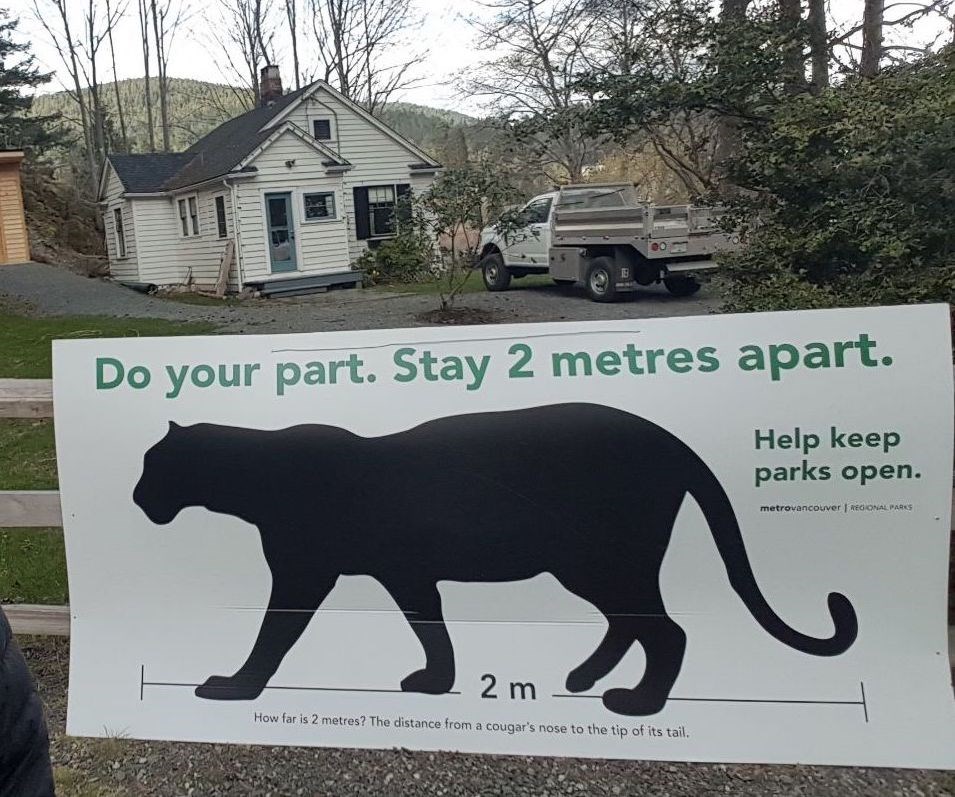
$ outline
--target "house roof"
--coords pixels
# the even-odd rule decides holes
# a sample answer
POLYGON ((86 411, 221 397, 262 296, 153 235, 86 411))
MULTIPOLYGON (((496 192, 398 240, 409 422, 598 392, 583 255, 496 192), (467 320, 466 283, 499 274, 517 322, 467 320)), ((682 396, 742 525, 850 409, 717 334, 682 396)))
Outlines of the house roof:
POLYGON ((146 153, 144 154, 111 154, 108 158, 127 193, 152 193, 164 190, 163 184, 195 157, 187 153, 146 153))
POLYGON ((185 153, 193 156, 191 162, 171 179, 167 180, 166 189, 171 190, 202 182, 228 173, 269 137, 273 130, 259 131, 299 98, 305 89, 301 89, 282 96, 271 105, 257 107, 220 125, 190 147, 185 153))
MULTIPOLYGON (((316 82, 284 95, 268 106, 259 106, 224 123, 199 140, 183 153, 158 153, 127 155, 110 155, 109 160, 119 177, 127 193, 155 193, 180 189, 224 176, 242 167, 246 161, 281 130, 288 129, 300 134, 299 129, 290 123, 278 124, 297 104, 316 90, 322 88, 342 97, 324 81, 316 82)), ((346 103, 415 153, 424 157, 423 152, 362 109, 341 97, 346 103)), ((348 162, 320 142, 309 141, 317 150, 326 156, 325 166, 349 166, 348 162)))

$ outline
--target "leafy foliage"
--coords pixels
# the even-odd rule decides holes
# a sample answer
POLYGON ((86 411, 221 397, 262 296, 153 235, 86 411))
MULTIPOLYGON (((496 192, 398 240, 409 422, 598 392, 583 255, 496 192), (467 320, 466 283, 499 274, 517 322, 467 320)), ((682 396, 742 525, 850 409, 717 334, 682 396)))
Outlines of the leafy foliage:
POLYGON ((493 164, 485 160, 445 169, 427 192, 414 196, 398 209, 398 232, 395 237, 366 252, 355 263, 356 267, 364 269, 372 284, 414 283, 437 278, 441 310, 450 310, 471 279, 480 241, 480 231, 498 217, 519 196, 514 188, 493 164))
POLYGON ((375 248, 366 250, 353 264, 355 268, 364 270, 364 286, 387 285, 421 282, 432 277, 431 267, 434 256, 434 245, 419 225, 401 224, 394 238, 383 241, 375 248))
POLYGON ((748 236, 748 247, 726 259, 735 285, 731 304, 735 309, 951 301, 955 287, 955 172, 955 49, 886 72, 870 80, 858 79, 814 96, 804 94, 779 103, 767 124, 749 126, 743 131, 740 155, 733 162, 733 177, 745 190, 737 202, 737 212, 748 236))
POLYGON ((443 285, 439 295, 442 310, 449 310, 465 287, 472 273, 480 242, 480 231, 517 198, 517 191, 491 162, 479 161, 448 169, 437 178, 431 189, 418 200, 417 217, 430 238, 438 240, 439 262, 439 276, 443 285))

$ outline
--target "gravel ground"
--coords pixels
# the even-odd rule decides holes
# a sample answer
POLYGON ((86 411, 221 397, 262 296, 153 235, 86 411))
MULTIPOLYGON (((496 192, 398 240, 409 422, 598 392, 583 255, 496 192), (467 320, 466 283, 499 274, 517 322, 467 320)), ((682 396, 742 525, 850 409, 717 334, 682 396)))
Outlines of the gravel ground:
MULTIPOLYGON (((144 295, 105 280, 85 278, 59 267, 37 264, 0 267, 0 293, 30 304, 39 315, 103 315, 121 317, 144 317, 186 321, 208 321, 231 333, 301 332, 344 329, 397 328, 418 325, 417 315, 437 307, 438 297, 362 290, 337 290, 306 297, 252 300, 233 306, 200 306, 144 295)), ((614 304, 591 303, 580 290, 555 286, 522 288, 519 279, 510 292, 492 294, 483 292, 465 295, 459 301, 459 305, 488 313, 495 322, 511 322, 616 319, 706 314, 717 311, 720 303, 715 290, 706 285, 695 298, 672 298, 662 287, 652 286, 614 304)))
MULTIPOLYGON (((68 640, 28 638, 21 641, 48 709, 60 797, 255 795, 269 797, 292 795, 408 795, 652 795, 656 797, 704 797, 708 795, 809 795, 815 796, 888 795, 930 797, 955 794, 955 775, 931 771, 685 764, 487 756, 384 751, 251 747, 68 738, 64 735, 68 676, 68 640)), ((30 304, 38 315, 102 315, 210 322, 229 332, 277 332, 400 327, 419 325, 418 315, 436 307, 436 297, 351 290, 285 300, 255 300, 236 306, 197 306, 146 296, 102 280, 84 278, 52 266, 33 264, 0 268, 0 293, 30 304)), ((515 290, 501 294, 474 293, 461 298, 461 305, 490 314, 495 322, 615 319, 703 314, 718 311, 716 291, 706 286, 697 297, 676 300, 661 289, 650 288, 611 306, 591 303, 577 291, 552 287, 522 289, 517 281, 515 290)))
POLYGON ((259 747, 68 738, 64 734, 68 669, 68 640, 53 638, 24 638, 21 642, 47 707, 51 726, 53 758, 61 797, 254 795, 261 797, 370 795, 412 797, 419 795, 652 795, 656 797, 704 797, 710 795, 802 795, 816 797, 851 797, 855 795, 931 796, 955 794, 955 774, 929 771, 786 766, 715 765, 467 755, 463 754, 278 747, 259 747))

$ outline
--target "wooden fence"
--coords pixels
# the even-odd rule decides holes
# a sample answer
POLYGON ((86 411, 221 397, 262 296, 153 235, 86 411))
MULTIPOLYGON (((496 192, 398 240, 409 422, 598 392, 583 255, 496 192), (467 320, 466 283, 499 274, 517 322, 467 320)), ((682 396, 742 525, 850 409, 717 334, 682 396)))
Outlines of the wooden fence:
MULTIPOLYGON (((45 528, 62 526, 59 491, 0 491, 0 528, 45 528)), ((53 418, 52 381, 39 379, 0 379, 0 418, 40 419, 53 418)), ((70 627, 70 611, 68 606, 15 605, 4 607, 14 631, 23 634, 68 635, 70 627)), ((955 629, 950 629, 950 656, 955 662, 955 629)), ((953 496, 953 518, 955 518, 955 496, 953 496)), ((950 615, 954 612, 950 602, 950 615)))

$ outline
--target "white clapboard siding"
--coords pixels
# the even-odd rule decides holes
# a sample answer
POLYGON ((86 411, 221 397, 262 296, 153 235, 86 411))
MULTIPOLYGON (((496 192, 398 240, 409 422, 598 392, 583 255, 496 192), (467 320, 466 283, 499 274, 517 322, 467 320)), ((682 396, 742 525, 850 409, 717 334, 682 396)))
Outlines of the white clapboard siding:
POLYGON ((110 164, 107 168, 106 190, 103 198, 104 204, 103 218, 105 239, 111 275, 114 279, 133 282, 140 281, 139 272, 136 224, 133 201, 122 198, 124 187, 110 164), (117 208, 121 209, 123 216, 127 255, 123 259, 118 256, 114 218, 114 212, 117 208))
POLYGON ((325 90, 320 90, 291 113, 288 119, 311 134, 314 119, 331 119, 333 139, 326 144, 340 153, 353 167, 343 175, 344 208, 348 219, 349 259, 354 260, 366 249, 366 243, 355 238, 353 191, 354 186, 411 184, 415 193, 425 189, 434 181, 431 175, 418 175, 412 179, 409 165, 421 161, 421 157, 392 138, 325 90))
POLYGON ((238 181, 237 187, 242 275, 245 281, 272 277, 267 247, 264 193, 289 191, 292 195, 292 213, 298 249, 297 271, 275 275, 281 277, 347 270, 350 262, 346 223, 342 213, 342 178, 338 175, 328 175, 323 164, 326 157, 291 132, 285 132, 251 162, 258 169, 254 179, 238 181), (338 216, 335 220, 305 222, 302 194, 313 191, 331 191, 335 193, 338 216), (294 161, 291 167, 285 164, 294 161))
POLYGON ((139 281, 156 284, 160 286, 181 284, 185 280, 186 270, 182 264, 181 237, 179 231, 179 220, 175 213, 175 202, 169 197, 141 198, 131 200, 137 233, 139 273, 139 281))
MULTIPOLYGON (((209 189, 175 197, 173 202, 175 227, 166 235, 177 243, 177 257, 181 281, 189 279, 198 286, 205 289, 213 289, 218 278, 220 264, 228 239, 234 235, 232 212, 231 191, 220 185, 214 189, 209 189), (176 200, 196 194, 198 200, 200 235, 191 237, 180 237, 178 211, 176 200), (215 209, 215 196, 224 196, 226 216, 227 235, 223 238, 219 237, 217 219, 215 209)), ((230 284, 236 288, 235 276, 230 274, 230 284)))

